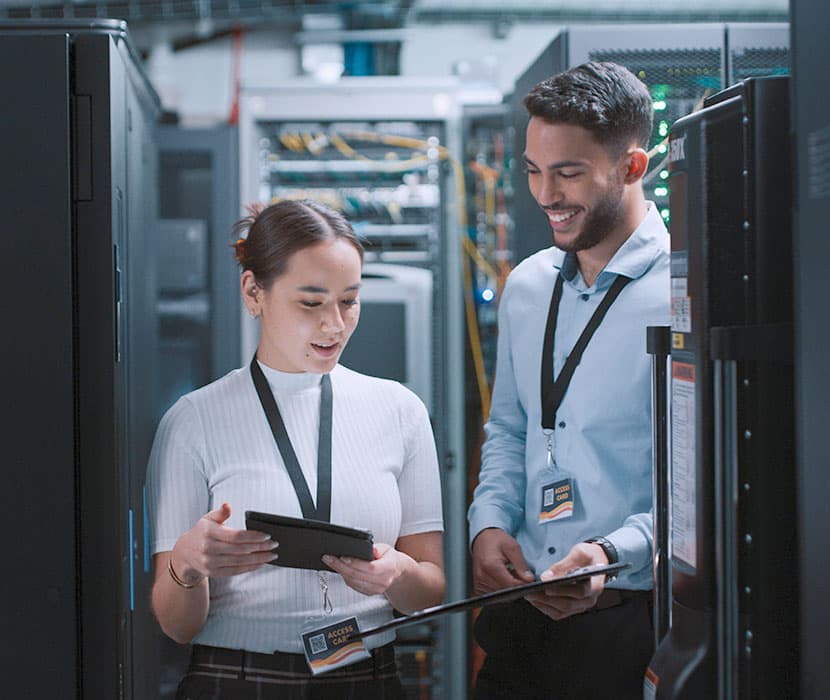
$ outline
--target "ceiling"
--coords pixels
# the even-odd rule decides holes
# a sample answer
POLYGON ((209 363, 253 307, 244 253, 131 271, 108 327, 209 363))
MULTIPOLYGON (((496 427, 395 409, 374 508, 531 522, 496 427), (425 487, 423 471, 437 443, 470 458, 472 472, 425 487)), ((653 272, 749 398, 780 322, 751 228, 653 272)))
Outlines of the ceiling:
POLYGON ((586 22, 759 21, 787 21, 789 0, 590 0, 381 0, 142 0, 0 0, 0 20, 63 18, 81 19, 116 18, 127 20, 139 49, 162 38, 180 48, 227 34, 235 27, 308 33, 309 19, 325 15, 337 17, 343 31, 389 31, 390 40, 395 41, 394 29, 453 22, 488 22, 496 33, 518 22, 549 22, 561 24, 586 22))

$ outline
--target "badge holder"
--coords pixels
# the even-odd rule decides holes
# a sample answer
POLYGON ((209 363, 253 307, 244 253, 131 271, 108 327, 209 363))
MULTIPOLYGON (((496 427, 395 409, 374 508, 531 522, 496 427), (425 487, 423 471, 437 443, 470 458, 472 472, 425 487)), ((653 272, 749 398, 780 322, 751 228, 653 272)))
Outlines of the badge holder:
POLYGON ((328 576, 327 572, 317 571, 323 600, 322 614, 308 618, 305 622, 301 636, 305 657, 312 674, 317 675, 370 658, 371 654, 362 639, 355 639, 351 636, 360 632, 356 617, 338 620, 333 613, 333 606, 328 594, 328 576))
POLYGON ((558 467, 552 455, 552 431, 546 430, 547 444, 547 467, 546 471, 550 473, 550 479, 546 479, 541 489, 541 504, 538 522, 542 524, 570 518, 574 515, 575 499, 574 479, 558 467))
POLYGON ((542 428, 547 439, 547 466, 552 475, 541 488, 541 504, 538 523, 548 523, 572 517, 576 504, 575 479, 566 473, 559 470, 552 456, 552 437, 558 409, 567 391, 573 375, 587 346, 611 305, 631 279, 623 275, 618 275, 603 297, 566 359, 557 377, 553 379, 555 335, 563 288, 563 277, 558 273, 550 302, 542 352, 541 387, 542 428))

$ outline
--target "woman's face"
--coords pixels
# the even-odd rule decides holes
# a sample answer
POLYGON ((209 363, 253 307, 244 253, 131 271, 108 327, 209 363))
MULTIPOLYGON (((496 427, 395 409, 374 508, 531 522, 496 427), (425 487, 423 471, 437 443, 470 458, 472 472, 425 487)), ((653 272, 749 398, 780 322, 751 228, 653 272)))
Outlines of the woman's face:
POLYGON ((258 287, 251 272, 246 270, 242 276, 243 297, 249 310, 260 318, 260 340, 257 352, 258 359, 269 367, 286 372, 328 373, 335 367, 359 319, 359 290, 361 282, 361 259, 355 247, 344 239, 335 239, 298 251, 289 259, 285 273, 276 279, 268 290, 258 287))

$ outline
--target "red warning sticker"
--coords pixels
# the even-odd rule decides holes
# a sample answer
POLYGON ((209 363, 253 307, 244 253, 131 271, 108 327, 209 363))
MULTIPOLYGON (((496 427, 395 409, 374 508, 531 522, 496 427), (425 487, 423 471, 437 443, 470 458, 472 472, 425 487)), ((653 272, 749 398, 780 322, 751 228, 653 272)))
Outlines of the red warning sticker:
POLYGON ((691 382, 695 382, 695 366, 689 363, 673 362, 672 363, 672 376, 674 379, 687 381, 691 382))

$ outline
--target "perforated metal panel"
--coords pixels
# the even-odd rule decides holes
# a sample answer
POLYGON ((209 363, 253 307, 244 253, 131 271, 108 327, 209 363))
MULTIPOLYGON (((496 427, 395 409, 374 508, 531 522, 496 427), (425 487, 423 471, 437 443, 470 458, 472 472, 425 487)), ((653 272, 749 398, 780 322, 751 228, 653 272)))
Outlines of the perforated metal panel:
POLYGON ((649 148, 652 155, 648 172, 644 179, 646 197, 656 203, 668 223, 669 215, 667 152, 668 127, 676 120, 700 108, 705 97, 715 93, 722 84, 722 52, 716 49, 670 49, 631 51, 600 50, 590 52, 590 60, 615 62, 625 66, 641 79, 648 87, 654 102, 654 128, 649 148))
POLYGON ((789 75, 790 69, 789 24, 742 24, 740 25, 727 25, 728 66, 727 70, 728 80, 727 84, 731 85, 750 77, 757 77, 775 75, 789 75))

